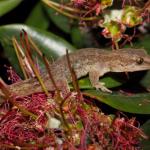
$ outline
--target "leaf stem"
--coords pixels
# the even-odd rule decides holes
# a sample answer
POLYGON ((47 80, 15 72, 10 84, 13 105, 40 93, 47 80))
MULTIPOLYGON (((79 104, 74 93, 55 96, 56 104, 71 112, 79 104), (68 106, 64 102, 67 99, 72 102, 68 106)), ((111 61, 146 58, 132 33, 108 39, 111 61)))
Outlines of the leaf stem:
POLYGON ((61 8, 71 12, 77 13, 81 14, 79 13, 86 13, 86 11, 75 8, 67 7, 69 6, 62 5, 58 3, 54 2, 50 0, 42 0, 43 2, 47 4, 54 5, 56 7, 60 7, 58 8, 63 7, 61 8))

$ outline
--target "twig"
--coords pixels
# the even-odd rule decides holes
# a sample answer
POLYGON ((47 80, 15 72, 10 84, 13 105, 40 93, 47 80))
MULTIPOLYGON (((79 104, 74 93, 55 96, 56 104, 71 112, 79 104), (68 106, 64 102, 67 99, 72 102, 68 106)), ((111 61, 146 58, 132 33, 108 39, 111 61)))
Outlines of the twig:
POLYGON ((79 20, 86 21, 98 20, 100 18, 98 17, 93 16, 95 17, 82 17, 76 16, 64 11, 63 12, 61 8, 60 10, 60 8, 53 5, 53 4, 47 2, 49 1, 45 0, 42 0, 46 5, 52 8, 61 14, 66 16, 70 18, 79 20))
POLYGON ((21 48, 20 47, 15 37, 12 38, 14 48, 19 62, 21 69, 23 73, 25 79, 29 78, 28 77, 28 76, 24 68, 23 62, 21 58, 19 53, 21 48))
POLYGON ((60 94, 60 92, 55 81, 51 72, 50 66, 48 61, 44 54, 43 55, 43 60, 47 69, 48 73, 53 85, 55 88, 57 92, 57 97, 56 98, 57 102, 59 102, 61 103, 58 103, 60 112, 62 119, 62 120, 64 124, 68 129, 71 133, 71 131, 70 128, 66 120, 63 110, 63 104, 65 103, 66 99, 63 99, 60 94))
POLYGON ((32 60, 32 57, 29 45, 28 36, 27 38, 27 34, 23 29, 24 37, 25 35, 26 49, 26 55, 29 62, 38 80, 41 85, 43 90, 47 96, 49 95, 48 91, 41 77, 39 72, 35 66, 32 60))
POLYGON ((68 66, 69 69, 71 74, 73 86, 75 90, 78 94, 79 98, 83 97, 82 96, 79 86, 77 77, 75 72, 72 66, 71 67, 71 62, 70 62, 68 50, 66 48, 66 55, 68 66))
POLYGON ((49 63, 47 59, 43 53, 43 57, 42 57, 45 65, 47 69, 48 73, 53 85, 55 88, 57 92, 57 94, 61 95, 60 94, 60 92, 53 77, 51 71, 49 63))

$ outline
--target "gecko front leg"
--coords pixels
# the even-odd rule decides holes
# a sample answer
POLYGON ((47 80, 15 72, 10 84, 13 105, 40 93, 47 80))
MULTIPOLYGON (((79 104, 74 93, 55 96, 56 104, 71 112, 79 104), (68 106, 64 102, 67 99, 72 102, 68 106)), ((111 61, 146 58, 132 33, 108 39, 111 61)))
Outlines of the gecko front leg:
POLYGON ((102 66, 100 67, 95 67, 91 70, 89 72, 89 78, 92 85, 94 87, 97 89, 101 89, 103 92, 107 92, 111 93, 113 92, 104 86, 106 84, 102 82, 99 82, 99 78, 103 76, 105 73, 109 72, 108 68, 107 70, 106 67, 102 66))

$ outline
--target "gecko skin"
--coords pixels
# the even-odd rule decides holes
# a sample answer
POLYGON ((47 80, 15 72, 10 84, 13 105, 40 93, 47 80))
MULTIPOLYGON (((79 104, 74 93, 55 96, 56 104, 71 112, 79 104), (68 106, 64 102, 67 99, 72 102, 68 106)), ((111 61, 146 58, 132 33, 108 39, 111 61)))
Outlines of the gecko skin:
MULTIPOLYGON (((105 87, 103 83, 99 82, 99 78, 103 76, 105 73, 110 72, 132 72, 136 71, 149 70, 150 68, 150 56, 146 54, 146 52, 142 49, 124 49, 112 51, 108 51, 100 49, 90 48, 85 48, 87 49, 82 49, 70 54, 69 55, 70 60, 71 64, 75 71, 76 75, 78 79, 88 74, 91 82, 92 86, 105 92, 111 92, 110 90, 105 87)), ((71 75, 70 70, 69 70, 67 61, 66 56, 62 56, 55 61, 51 64, 51 70, 53 77, 56 82, 61 91, 68 88, 68 83, 72 81, 71 79, 71 75)), ((8 86, 9 91, 12 93, 19 96, 26 96, 37 92, 41 92, 43 91, 41 87, 41 86, 36 78, 29 78, 31 79, 24 80, 8 86)), ((45 73, 41 75, 45 85, 49 91, 51 91, 55 90, 50 78, 49 78, 48 74, 45 73)), ((2 91, 0 89, 0 95, 2 95, 2 91)))

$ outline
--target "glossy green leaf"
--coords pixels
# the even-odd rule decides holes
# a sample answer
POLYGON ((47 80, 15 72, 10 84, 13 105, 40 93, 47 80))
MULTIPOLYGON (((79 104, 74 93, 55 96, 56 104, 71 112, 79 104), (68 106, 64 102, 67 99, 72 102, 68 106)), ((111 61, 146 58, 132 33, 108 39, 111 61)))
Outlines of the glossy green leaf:
MULTIPOLYGON (((71 28, 72 24, 70 19, 67 17, 63 15, 58 13, 53 9, 46 6, 45 5, 45 9, 52 22, 59 28, 66 33, 70 33, 71 32, 71 28)), ((56 0, 56 2, 61 2, 58 0, 56 0)))
POLYGON ((149 120, 141 126, 142 129, 146 135, 147 137, 148 135, 149 139, 145 140, 147 139, 142 140, 142 142, 141 142, 143 150, 150 150, 150 124, 150 120, 149 120))
POLYGON ((23 1, 21 0, 0 0, 0 17, 7 13, 13 9, 17 6, 23 1))
POLYGON ((41 4, 41 2, 38 2, 33 9, 27 19, 25 23, 30 26, 39 27, 37 28, 43 29, 47 29, 49 25, 49 19, 45 14, 43 8, 41 4))
POLYGON ((77 26, 72 27, 71 32, 71 36, 73 44, 78 48, 89 47, 94 47, 92 48, 97 47, 98 47, 98 43, 95 41, 95 37, 92 36, 94 36, 91 31, 89 31, 86 27, 80 28, 79 28, 78 24, 77 26))
POLYGON ((9 25, 1 26, 0 29, 0 41, 4 49, 4 53, 11 63, 16 70, 19 70, 20 67, 19 67, 15 52, 12 43, 12 37, 15 36, 18 40, 19 42, 20 38, 20 33, 22 29, 24 29, 37 45, 40 49, 47 57, 47 58, 51 59, 52 57, 55 58, 62 55, 66 54, 66 48, 73 52, 74 48, 74 47, 68 43, 68 42, 61 38, 49 32, 46 32, 46 31, 31 27, 25 25, 13 24, 14 25, 9 25))
POLYGON ((130 95, 126 95, 119 93, 112 93, 112 94, 100 92, 101 91, 91 90, 86 90, 88 91, 84 91, 84 93, 85 95, 96 99, 116 109, 121 111, 133 113, 142 114, 150 114, 150 93, 146 93, 130 95))
MULTIPOLYGON (((107 77, 109 76, 102 78, 101 77, 100 82, 102 82, 106 84, 104 85, 108 88, 112 88, 117 87, 123 84, 125 81, 121 80, 123 81, 120 80, 120 81, 113 78, 114 77, 107 77)), ((78 81, 80 89, 93 89, 93 88, 88 77, 81 79, 78 81)), ((73 88, 72 85, 69 87, 73 88)))

